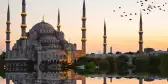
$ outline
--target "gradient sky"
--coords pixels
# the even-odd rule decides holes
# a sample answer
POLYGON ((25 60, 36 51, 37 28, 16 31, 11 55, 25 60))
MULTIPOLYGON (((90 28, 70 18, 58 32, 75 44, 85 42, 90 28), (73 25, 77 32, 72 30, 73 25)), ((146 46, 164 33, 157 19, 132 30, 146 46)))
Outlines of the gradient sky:
MULTIPOLYGON (((109 47, 112 46, 113 48, 113 52, 118 51, 126 52, 127 51, 137 51, 138 47, 138 40, 139 20, 139 16, 140 8, 139 4, 136 3, 136 0, 86 0, 87 22, 87 51, 88 53, 93 52, 102 52, 103 48, 103 26, 104 18, 106 19, 107 27, 107 48, 109 52, 109 47), (131 12, 137 12, 138 14, 137 16, 133 16, 133 21, 129 21, 128 18, 121 18, 120 15, 122 11, 131 12), (118 8, 120 6, 124 9, 118 10, 114 13, 113 10, 114 9, 118 8)), ((77 43, 77 49, 81 49, 81 27, 82 23, 81 19, 82 13, 82 6, 83 0, 26 0, 27 2, 27 22, 28 28, 27 26, 27 31, 32 28, 32 26, 41 21, 44 14, 45 18, 45 21, 49 23, 55 27, 56 29, 57 17, 57 13, 58 7, 60 8, 61 16, 61 25, 62 25, 61 29, 64 33, 67 40, 73 43, 77 43)), ((148 15, 147 16, 144 12, 143 14, 143 18, 144 42, 144 47, 152 47, 159 51, 159 49, 166 50, 168 47, 168 23, 167 25, 168 19, 168 11, 164 12, 156 10, 148 15)), ((21 9, 21 0, 10 0, 11 16, 11 41, 12 41, 11 45, 14 46, 13 45, 20 36, 21 34, 21 30, 20 26, 21 22, 21 15, 20 17, 21 9)), ((0 5, 0 52, 5 50, 5 42, 6 18, 8 0, 1 0, 0 5)), ((161 4, 165 2, 167 0, 155 0, 158 1, 156 4, 161 4)), ((165 8, 168 7, 166 4, 165 8)))
MULTIPOLYGON (((112 83, 110 81, 110 79, 107 79, 107 84, 134 84, 139 84, 139 81, 135 79, 127 79, 123 78, 121 79, 114 79, 113 78, 112 83)), ((99 78, 87 78, 86 80, 86 84, 103 84, 103 79, 99 78)), ((143 84, 167 84, 168 83, 167 80, 154 80, 156 81, 148 82, 144 81, 143 84)), ((0 79, 0 83, 2 84, 6 84, 5 80, 4 79, 0 79)), ((77 84, 82 84, 80 80, 79 82, 77 79, 77 84)), ((11 84, 13 84, 12 82, 11 84)))

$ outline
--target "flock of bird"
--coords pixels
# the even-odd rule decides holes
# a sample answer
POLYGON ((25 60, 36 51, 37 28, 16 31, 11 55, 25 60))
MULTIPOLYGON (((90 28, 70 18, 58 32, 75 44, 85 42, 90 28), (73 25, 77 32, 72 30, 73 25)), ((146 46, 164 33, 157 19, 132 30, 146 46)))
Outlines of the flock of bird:
MULTIPOLYGON (((153 0, 140 0, 136 2, 136 3, 140 5, 141 11, 142 12, 143 12, 148 15, 150 15, 148 14, 156 10, 157 9, 160 11, 167 11, 163 8, 168 4, 168 2, 166 2, 162 4, 158 4, 156 0, 151 1, 153 0)), ((119 16, 122 17, 129 17, 129 19, 131 21, 132 21, 132 17, 131 19, 130 16, 136 15, 139 13, 133 13, 121 12, 123 13, 119 16)), ((113 10, 113 12, 117 12, 115 11, 122 9, 122 7, 118 7, 117 9, 113 10)))

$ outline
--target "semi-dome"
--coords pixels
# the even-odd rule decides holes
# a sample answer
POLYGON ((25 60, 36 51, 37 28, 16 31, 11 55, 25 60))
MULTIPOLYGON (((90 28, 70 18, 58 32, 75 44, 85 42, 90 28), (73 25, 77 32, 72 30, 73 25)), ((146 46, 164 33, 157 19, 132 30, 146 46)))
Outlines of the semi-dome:
POLYGON ((38 33, 43 32, 43 30, 45 30, 49 32, 51 32, 55 31, 54 27, 51 25, 45 22, 41 22, 39 23, 38 23, 31 28, 33 29, 30 29, 29 33, 37 32, 38 33))

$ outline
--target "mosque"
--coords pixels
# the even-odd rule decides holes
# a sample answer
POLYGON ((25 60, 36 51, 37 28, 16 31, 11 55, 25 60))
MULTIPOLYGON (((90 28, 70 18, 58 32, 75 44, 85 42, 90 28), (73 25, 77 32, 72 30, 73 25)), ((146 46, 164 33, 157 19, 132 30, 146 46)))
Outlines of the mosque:
MULTIPOLYGON (((62 61, 68 62, 70 64, 72 63, 74 59, 72 58, 77 58, 81 56, 84 56, 86 52, 86 15, 85 0, 84 0, 83 5, 82 27, 81 29, 82 33, 82 40, 81 38, 82 44, 82 48, 83 49, 79 50, 76 49, 77 45, 72 43, 70 43, 64 38, 64 34, 61 30, 60 17, 60 13, 58 8, 58 13, 57 30, 50 24, 46 22, 45 21, 43 17, 43 20, 35 25, 27 32, 26 31, 27 26, 26 21, 27 12, 26 11, 26 0, 22 0, 22 10, 21 15, 22 19, 21 28, 21 36, 16 42, 12 48, 11 50, 10 47, 10 35, 11 31, 10 30, 10 26, 11 22, 10 21, 10 7, 8 3, 7 19, 7 23, 6 21, 7 26, 6 31, 6 56, 5 60, 7 61, 5 66, 6 70, 6 84, 10 84, 8 80, 13 80, 17 83, 15 84, 20 84, 20 82, 24 82, 24 84, 29 84, 31 83, 26 83, 26 81, 18 81, 21 79, 25 77, 26 76, 24 73, 20 75, 20 74, 15 73, 17 72, 23 71, 24 72, 28 71, 26 67, 32 64, 31 68, 33 68, 37 71, 35 73, 38 80, 41 79, 45 79, 44 75, 47 75, 46 79, 47 78, 51 78, 56 76, 54 75, 58 75, 58 73, 54 73, 54 71, 51 75, 51 72, 45 73, 43 71, 42 67, 39 66, 41 65, 45 65, 47 62, 47 69, 51 70, 54 69, 59 69, 60 65, 58 63, 62 61), (24 70, 20 70, 22 66, 23 68, 24 66, 24 70), (10 73, 13 71, 14 73, 10 73), (54 65, 57 64, 56 66, 54 65)), ((53 84, 76 84, 76 81, 75 83, 73 79, 72 81, 63 83, 59 82, 53 84)), ((35 77, 30 75, 31 78, 35 77)))
MULTIPOLYGON (((46 61, 46 60, 51 62, 51 61, 55 62, 56 61, 68 61, 68 63, 71 63, 73 57, 74 58, 79 57, 85 55, 86 51, 86 25, 85 2, 84 0, 83 7, 82 26, 81 31, 82 29, 82 40, 81 38, 82 44, 82 49, 80 50, 76 50, 77 45, 72 43, 70 43, 64 38, 64 34, 61 30, 60 17, 60 13, 58 8, 58 13, 57 30, 50 24, 44 21, 44 19, 40 22, 33 26, 29 31, 30 32, 26 32, 27 25, 26 22, 26 15, 27 17, 26 8, 26 1, 24 0, 22 0, 22 10, 21 15, 22 19, 21 28, 21 37, 17 40, 12 49, 10 49, 10 32, 11 34, 10 27, 10 7, 8 4, 7 20, 6 25, 7 23, 6 36, 6 53, 7 51, 6 59, 8 62, 9 63, 14 64, 11 66, 15 66, 16 65, 15 62, 18 61, 23 61, 22 64, 23 65, 27 63, 28 62, 37 62, 38 65, 41 61, 46 61), (73 52, 73 56, 72 58, 72 54, 73 52)), ((7 63, 7 66, 10 66, 10 64, 8 65, 7 63)))

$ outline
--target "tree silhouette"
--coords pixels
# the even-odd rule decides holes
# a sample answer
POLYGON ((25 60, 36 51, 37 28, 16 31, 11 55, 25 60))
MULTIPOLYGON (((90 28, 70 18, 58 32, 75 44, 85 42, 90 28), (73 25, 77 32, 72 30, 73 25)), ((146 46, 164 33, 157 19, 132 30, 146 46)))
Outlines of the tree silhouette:
POLYGON ((2 52, 0 56, 0 59, 5 59, 6 53, 7 52, 2 52))

